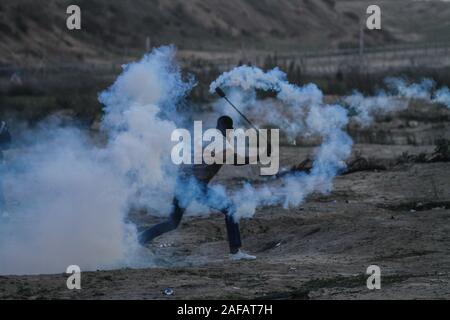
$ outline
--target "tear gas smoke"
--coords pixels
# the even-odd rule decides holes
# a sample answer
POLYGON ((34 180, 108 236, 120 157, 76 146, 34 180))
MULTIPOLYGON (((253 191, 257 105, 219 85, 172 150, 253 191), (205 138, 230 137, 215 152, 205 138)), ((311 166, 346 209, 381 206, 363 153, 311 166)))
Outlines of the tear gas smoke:
MULTIPOLYGON (((379 92, 375 97, 366 97, 358 92, 343 98, 343 106, 323 103, 323 94, 318 87, 313 84, 298 87, 286 81, 286 75, 276 68, 266 73, 257 67, 241 66, 223 74, 209 86, 211 94, 218 87, 229 88, 229 98, 253 116, 253 121, 264 120, 279 127, 292 139, 301 136, 319 136, 322 143, 316 150, 313 167, 310 173, 292 174, 283 178, 280 186, 274 187, 266 186, 258 190, 248 184, 231 196, 238 205, 237 218, 253 216, 256 206, 264 205, 298 206, 306 196, 314 192, 326 193, 331 190, 333 179, 339 171, 345 168, 345 161, 351 153, 352 139, 343 131, 350 119, 364 126, 371 126, 374 116, 407 109, 411 99, 421 99, 433 103, 441 103, 450 108, 450 90, 444 87, 434 92, 435 82, 427 78, 418 83, 408 84, 405 80, 398 78, 389 78, 385 80, 388 90, 379 92), (256 89, 264 91, 273 91, 281 105, 273 101, 256 101, 256 89)), ((218 102, 215 107, 217 110, 225 107, 223 102, 218 102)))
POLYGON ((450 89, 446 87, 442 87, 444 88, 441 88, 435 92, 434 97, 432 101, 438 103, 445 105, 449 108, 450 108, 450 89))
POLYGON ((405 80, 401 78, 386 78, 385 83, 388 90, 381 90, 375 97, 365 97, 360 93, 356 91, 350 96, 344 97, 343 102, 355 113, 352 118, 364 127, 371 126, 374 115, 381 115, 407 109, 411 99, 422 100, 431 103, 439 103, 444 105, 450 109, 450 90, 446 87, 435 90, 435 82, 430 79, 424 79, 420 82, 410 84, 405 80))
MULTIPOLYGON (((446 87, 435 89, 435 82, 430 79, 424 79, 418 83, 408 83, 404 78, 385 78, 387 90, 381 90, 374 96, 365 96, 356 90, 350 95, 344 96, 340 101, 341 105, 349 111, 349 121, 353 121, 364 127, 370 126, 373 122, 374 116, 392 113, 407 109, 411 100, 422 100, 429 103, 440 103, 450 109, 450 90, 446 87)), ((252 120, 260 126, 270 124, 281 128, 290 140, 295 140, 299 133, 303 133, 302 123, 295 120, 303 117, 303 108, 286 108, 284 103, 271 99, 257 100, 255 92, 249 89, 249 81, 245 80, 242 88, 236 88, 231 84, 240 82, 236 75, 229 79, 230 85, 228 94, 231 100, 241 107, 252 120)), ((310 84, 302 87, 303 99, 313 101, 322 101, 322 92, 310 84)), ((226 108, 226 104, 220 100, 213 105, 217 113, 226 108)), ((259 90, 279 91, 279 86, 265 86, 259 90)), ((284 74, 279 70, 275 69, 271 71, 272 75, 279 73, 284 74)), ((238 117, 234 118, 236 122, 245 125, 238 117)))
MULTIPOLYGON (((237 207, 235 218, 250 217, 254 215, 256 207, 263 205, 271 205, 296 206, 303 202, 306 196, 314 192, 328 193, 332 187, 332 181, 339 171, 345 168, 345 160, 351 155, 352 140, 344 130, 348 122, 347 110, 338 105, 330 105, 323 102, 323 94, 316 85, 310 84, 300 87, 294 85, 287 82, 285 73, 276 68, 266 73, 257 67, 241 66, 223 74, 210 85, 210 92, 214 92, 217 87, 232 88, 229 99, 238 98, 236 104, 245 109, 249 103, 254 103, 255 97, 255 90, 274 91, 278 100, 282 102, 285 109, 285 113, 289 114, 289 132, 296 135, 300 134, 320 137, 322 144, 317 148, 312 170, 308 173, 294 173, 283 177, 281 183, 276 186, 265 186, 261 188, 255 188, 248 184, 231 195, 237 207)), ((280 114, 276 114, 275 122, 280 118, 280 114)))
POLYGON ((169 174, 171 169, 165 164, 170 163, 170 134, 176 127, 174 122, 166 120, 177 104, 190 89, 193 84, 182 80, 177 65, 173 62, 174 50, 171 46, 155 50, 140 61, 126 66, 114 85, 100 95, 100 101, 105 104, 105 114, 102 124, 109 137, 109 143, 103 147, 94 146, 83 132, 73 127, 63 127, 55 123, 43 122, 35 129, 29 129, 17 143, 26 145, 9 155, 1 174, 3 189, 7 200, 9 219, 0 222, 0 274, 51 273, 64 272, 68 265, 75 264, 86 270, 140 265, 135 225, 125 222, 131 204, 150 203, 152 207, 168 212, 168 198, 172 188, 174 175, 169 174))
MULTIPOLYGON (((191 79, 184 80, 174 58, 174 47, 160 47, 144 57, 141 61, 127 65, 113 85, 98 97, 105 106, 102 127, 109 137, 107 144, 101 147, 93 144, 89 136, 75 127, 68 127, 52 122, 43 122, 36 128, 26 130, 16 143, 26 146, 9 152, 0 176, 8 205, 9 219, 0 222, 0 274, 11 274, 64 272, 68 265, 77 264, 84 270, 151 265, 148 256, 141 258, 136 239, 136 227, 126 219, 131 207, 139 206, 148 208, 152 214, 169 215, 177 168, 170 160, 171 148, 171 133, 186 119, 176 112, 179 104, 186 103, 183 99, 195 84, 191 79)), ((236 219, 251 217, 258 206, 269 205, 298 206, 312 192, 326 193, 332 189, 333 178, 345 167, 345 161, 351 154, 352 140, 345 131, 349 120, 348 109, 340 105, 324 103, 322 91, 314 83, 300 87, 286 82, 286 75, 277 68, 267 72, 254 67, 242 66, 225 73, 210 85, 212 93, 217 86, 227 89, 229 98, 238 106, 270 119, 289 135, 316 136, 322 142, 315 152, 313 168, 309 173, 295 173, 285 176, 275 184, 266 184, 257 188, 248 183, 240 189, 227 193, 237 206, 236 219), (255 89, 276 91, 277 104, 265 101, 256 103, 255 89)), ((344 100, 356 111, 354 118, 369 124, 373 115, 386 109, 398 97, 419 97, 449 105, 450 93, 446 87, 433 92, 428 82, 413 86, 393 80, 396 93, 385 93, 374 98, 366 98, 356 93, 344 100)), ((217 194, 225 195, 227 191, 223 185, 214 185, 217 194)))

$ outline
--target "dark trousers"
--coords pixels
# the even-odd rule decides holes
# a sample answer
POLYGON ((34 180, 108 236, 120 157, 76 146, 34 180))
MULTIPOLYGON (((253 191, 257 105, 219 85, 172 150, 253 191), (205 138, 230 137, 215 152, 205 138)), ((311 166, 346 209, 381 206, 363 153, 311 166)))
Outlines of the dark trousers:
POLYGON ((234 204, 223 194, 214 190, 203 183, 192 178, 188 179, 178 180, 171 212, 168 220, 160 223, 146 230, 139 235, 139 241, 143 244, 151 241, 155 238, 165 233, 176 229, 179 225, 186 209, 193 200, 195 200, 202 204, 206 205, 213 209, 217 210, 224 214, 230 251, 232 253, 236 253, 241 246, 240 232, 238 223, 234 221, 233 216, 235 209, 234 204))

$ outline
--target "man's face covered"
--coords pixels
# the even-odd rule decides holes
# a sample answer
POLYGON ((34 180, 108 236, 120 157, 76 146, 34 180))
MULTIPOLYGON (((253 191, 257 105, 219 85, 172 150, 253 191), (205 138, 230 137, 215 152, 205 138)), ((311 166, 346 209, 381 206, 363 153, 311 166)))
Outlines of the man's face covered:
POLYGON ((226 130, 229 129, 233 129, 233 121, 230 117, 226 116, 223 116, 219 118, 217 122, 217 126, 216 128, 221 132, 223 136, 226 136, 226 130))

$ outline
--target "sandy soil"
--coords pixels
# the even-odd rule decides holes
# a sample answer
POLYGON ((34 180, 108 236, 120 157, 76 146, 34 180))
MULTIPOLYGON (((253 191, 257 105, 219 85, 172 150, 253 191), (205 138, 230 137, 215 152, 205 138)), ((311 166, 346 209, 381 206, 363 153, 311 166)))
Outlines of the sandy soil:
MULTIPOLYGON (((292 209, 277 207, 260 208, 254 219, 242 221, 244 249, 259 256, 256 261, 232 262, 228 260, 226 236, 223 218, 219 213, 204 217, 186 217, 178 230, 161 237, 150 247, 155 257, 156 268, 88 272, 82 273, 82 290, 72 292, 66 288, 67 275, 13 276, 0 276, 0 299, 146 299, 243 298, 306 299, 373 299, 450 298, 450 255, 448 249, 450 242, 450 163, 398 164, 386 171, 375 172, 371 171, 359 172, 338 177, 335 181, 335 190, 327 196, 313 195, 300 207, 292 209), (382 275, 381 290, 369 291, 366 286, 366 268, 373 264, 379 265, 382 275), (169 297, 161 292, 167 287, 174 289, 174 295, 169 297)), ((411 154, 432 151, 432 146, 413 147, 409 146, 356 145, 354 149, 366 156, 392 160, 406 150, 411 154)), ((241 183, 245 177, 252 177, 255 168, 243 167, 239 173, 224 168, 217 178, 231 187, 241 183)), ((284 147, 282 151, 282 164, 287 167, 312 151, 308 148, 284 147)), ((141 228, 159 220, 142 213, 135 213, 132 217, 141 228)))

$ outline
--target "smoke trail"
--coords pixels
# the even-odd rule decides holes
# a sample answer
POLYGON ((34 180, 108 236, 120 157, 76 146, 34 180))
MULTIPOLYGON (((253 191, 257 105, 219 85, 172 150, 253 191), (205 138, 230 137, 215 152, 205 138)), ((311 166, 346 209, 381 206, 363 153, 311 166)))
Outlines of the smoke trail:
MULTIPOLYGON (((281 185, 274 188, 266 186, 258 190, 247 184, 231 196, 238 205, 237 219, 252 216, 258 205, 270 205, 297 206, 310 194, 314 192, 326 193, 332 189, 332 182, 337 173, 345 167, 344 161, 348 158, 351 152, 352 140, 343 130, 351 119, 363 126, 371 126, 374 116, 400 111, 408 108, 410 99, 421 99, 433 103, 440 103, 450 107, 450 90, 445 87, 433 92, 435 85, 433 80, 425 79, 418 83, 408 84, 405 80, 398 78, 389 78, 385 80, 388 90, 379 92, 375 97, 367 97, 356 91, 351 95, 343 98, 343 105, 328 105, 323 102, 323 93, 313 84, 298 87, 287 82, 285 74, 276 68, 266 73, 256 67, 242 66, 225 73, 212 83, 210 87, 211 94, 218 86, 228 88, 228 96, 247 112, 253 116, 252 120, 270 119, 269 123, 277 126, 293 139, 299 136, 318 136, 323 143, 316 149, 314 164, 310 173, 292 174, 283 178, 281 185), (256 101, 255 89, 276 92, 277 101, 256 101)), ((223 102, 219 102, 214 108, 221 110, 224 106, 223 102)))
POLYGON ((352 95, 344 97, 343 101, 354 114, 352 118, 362 126, 366 127, 372 124, 374 115, 382 115, 403 110, 408 108, 409 104, 412 99, 422 100, 431 103, 439 103, 444 105, 450 109, 450 91, 446 86, 434 91, 435 83, 432 79, 424 79, 418 83, 407 83, 403 78, 386 78, 385 83, 388 90, 383 90, 373 97, 365 97, 362 93, 355 91, 352 95))
POLYGON ((351 95, 343 98, 344 104, 348 107, 352 114, 352 119, 358 123, 363 127, 368 127, 373 123, 375 115, 382 115, 407 109, 409 105, 408 101, 399 97, 393 97, 382 91, 377 96, 369 97, 364 96, 361 92, 355 92, 351 95))
MULTIPOLYGON (((255 81, 255 86, 262 90, 279 92, 281 88, 276 79, 285 79, 286 75, 277 68, 268 72, 269 81, 265 82, 261 79, 265 73, 261 70, 255 71, 254 78, 239 79, 239 75, 230 75, 228 81, 229 90, 228 95, 237 105, 241 106, 243 110, 252 120, 260 126, 270 124, 281 128, 290 141, 295 141, 298 136, 305 133, 304 122, 295 120, 305 118, 303 105, 322 103, 323 94, 313 83, 302 87, 296 103, 285 109, 285 101, 269 99, 257 100, 255 91, 251 89, 251 80, 255 81)), ((366 96, 355 90, 352 95, 344 96, 341 100, 342 106, 349 111, 349 118, 363 127, 369 127, 373 122, 375 116, 388 114, 404 110, 408 108, 411 100, 418 99, 431 103, 441 103, 450 109, 450 91, 446 86, 434 91, 435 83, 432 79, 424 79, 420 82, 410 84, 400 78, 385 78, 387 90, 381 90, 374 96, 366 96)), ((226 107, 226 103, 220 99, 214 106, 217 114, 226 107)), ((244 125, 240 117, 235 116, 234 120, 238 123, 244 125)))
POLYGON ((421 82, 417 83, 408 84, 404 79, 398 78, 386 78, 385 82, 387 86, 390 90, 392 94, 398 96, 410 99, 416 99, 431 100, 431 91, 435 85, 434 81, 430 79, 423 79, 421 82))
MULTIPOLYGON (((102 124, 109 137, 109 141, 105 147, 94 146, 87 135, 75 127, 65 127, 53 122, 43 122, 35 129, 29 129, 17 143, 26 146, 10 153, 1 175, 8 205, 9 220, 0 222, 0 274, 61 273, 71 264, 79 265, 82 270, 140 265, 135 226, 125 221, 131 204, 146 204, 168 213, 168 198, 172 182, 167 159, 170 155, 169 144, 171 131, 176 127, 173 121, 166 120, 175 109, 176 105, 191 88, 193 82, 183 82, 178 68, 173 60, 174 47, 162 47, 145 56, 140 62, 128 64, 113 86, 100 95, 100 101, 105 104, 105 114, 102 124)), ((150 261, 142 261, 148 266, 150 261)))
MULTIPOLYGON (((240 106, 247 115, 256 123, 261 126, 269 119, 271 124, 281 128, 290 139, 294 139, 300 133, 307 133, 307 128, 305 128, 305 111, 307 106, 323 104, 323 94, 319 88, 314 84, 308 84, 302 87, 296 87, 286 81, 286 74, 277 68, 271 70, 266 73, 260 69, 255 67, 243 66, 224 74, 211 85, 211 89, 221 85, 228 87, 228 95, 230 99, 240 106), (262 100, 257 100, 255 90, 279 92, 277 100, 270 99, 262 100), (287 103, 290 108, 285 108, 287 103), (227 82, 221 84, 218 82, 227 82)), ((222 110, 227 107, 223 100, 219 100, 214 106, 214 110, 222 110)), ((234 116, 235 123, 244 125, 240 117, 234 116)))
MULTIPOLYGON (((314 84, 298 87, 286 81, 286 75, 277 68, 266 73, 256 67, 242 66, 225 73, 210 85, 210 92, 214 92, 216 87, 233 88, 233 96, 239 95, 238 89, 242 89, 241 97, 251 97, 254 89, 277 92, 277 97, 287 109, 292 121, 296 125, 289 128, 293 134, 311 135, 320 137, 322 144, 316 149, 312 171, 308 174, 304 173, 287 175, 277 187, 266 186, 259 189, 253 188, 250 184, 246 184, 243 189, 234 193, 232 197, 237 206, 236 219, 253 216, 257 205, 275 205, 280 204, 286 207, 299 205, 310 194, 314 192, 328 193, 331 189, 333 179, 339 171, 345 168, 345 161, 351 154, 352 140, 344 130, 348 122, 347 110, 338 105, 328 105, 323 102, 323 95, 319 88, 314 84)), ((245 107, 245 99, 241 99, 239 102, 245 107)), ((246 101, 254 100, 251 98, 246 101)))
POLYGON ((436 91, 434 96, 433 101, 434 102, 446 105, 449 109, 450 107, 450 89, 446 87, 445 87, 436 91))

